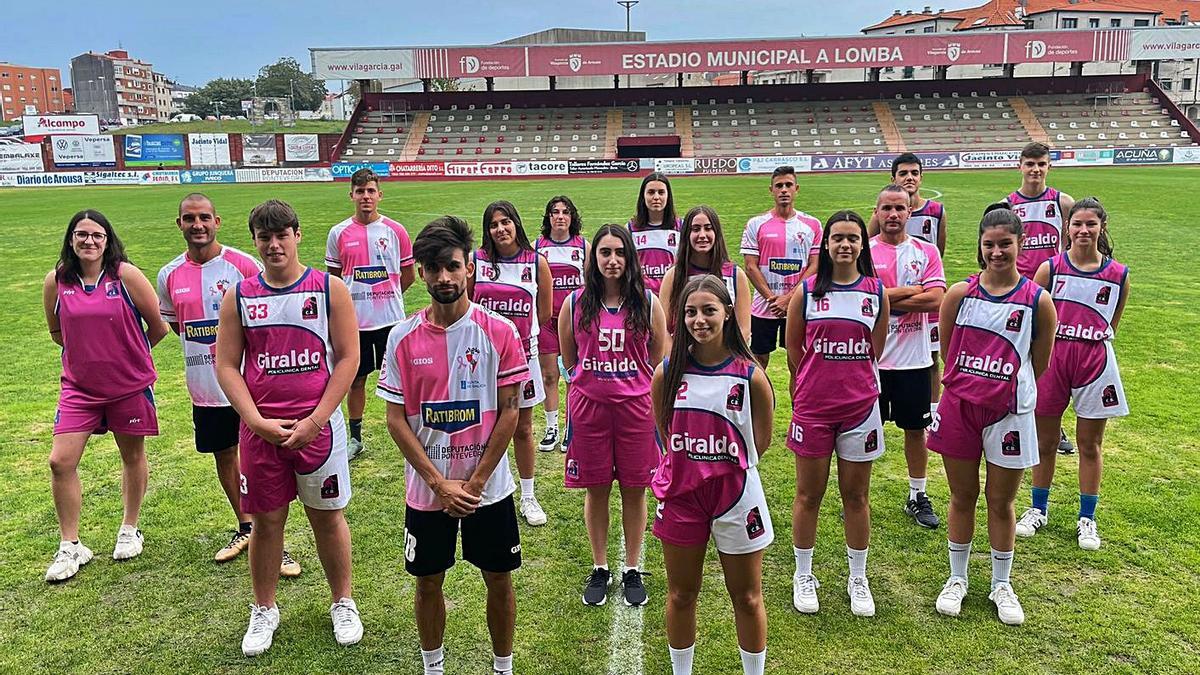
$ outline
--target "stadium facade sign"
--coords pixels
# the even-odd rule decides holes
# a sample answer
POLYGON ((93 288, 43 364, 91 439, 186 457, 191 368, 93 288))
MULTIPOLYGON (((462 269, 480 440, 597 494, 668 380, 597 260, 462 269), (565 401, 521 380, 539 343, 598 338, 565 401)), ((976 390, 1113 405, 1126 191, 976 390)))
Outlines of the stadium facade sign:
POLYGON ((513 162, 514 168, 515 175, 567 175, 569 171, 568 161, 562 160, 557 161, 531 161, 513 162))
POLYGON ((44 164, 41 144, 34 144, 19 143, 15 144, 0 145, 0 172, 27 173, 44 171, 44 164))
POLYGON ((709 157, 705 158, 695 158, 695 172, 699 174, 726 174, 737 173, 737 167, 738 163, 737 158, 725 157, 709 157))
POLYGON ((258 168, 236 169, 235 173, 236 183, 255 183, 259 182, 272 183, 317 182, 327 182, 333 180, 333 171, 328 168, 258 168))
POLYGON ((1173 163, 1183 163, 1187 164, 1194 163, 1200 163, 1200 147, 1176 147, 1174 150, 1173 163))
POLYGON ((526 63, 524 47, 506 47, 482 46, 478 47, 447 46, 443 47, 343 49, 311 49, 314 76, 320 79, 383 79, 413 77, 420 78, 445 77, 521 77, 526 75, 526 63))
POLYGON ((73 135, 61 136, 51 136, 51 142, 53 161, 56 167, 116 167, 116 158, 114 137, 109 135, 77 136, 73 135))
POLYGON ((1173 163, 1173 148, 1123 148, 1114 150, 1113 163, 1118 165, 1127 164, 1150 164, 1173 163))
POLYGON ((210 133, 190 133, 188 137, 188 141, 190 160, 190 166, 207 167, 231 167, 230 146, 228 134, 210 133))
POLYGON ((1016 168, 1020 160, 1020 150, 1001 150, 997 151, 975 151, 959 153, 959 165, 964 168, 1016 168))
POLYGON ((126 166, 182 166, 186 165, 183 135, 147 134, 129 134, 124 136, 124 157, 126 166))
POLYGON ((509 176, 516 175, 516 170, 513 162, 501 161, 482 161, 478 162, 446 162, 445 167, 445 176, 509 176))
POLYGON ((284 134, 284 159, 288 162, 310 162, 314 163, 320 161, 319 142, 318 134, 284 134))
POLYGON ((633 174, 641 171, 641 162, 636 159, 606 159, 604 160, 570 160, 569 165, 569 174, 576 175, 633 174))

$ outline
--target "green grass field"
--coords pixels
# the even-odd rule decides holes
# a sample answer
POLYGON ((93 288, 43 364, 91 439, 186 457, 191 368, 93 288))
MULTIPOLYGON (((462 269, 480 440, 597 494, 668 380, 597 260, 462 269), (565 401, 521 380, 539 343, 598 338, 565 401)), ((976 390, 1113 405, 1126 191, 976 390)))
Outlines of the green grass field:
MULTIPOLYGON (((852 618, 845 595, 846 564, 836 488, 832 486, 822 511, 814 570, 822 582, 820 614, 802 617, 791 608, 790 504, 794 493, 794 465, 782 444, 790 409, 777 410, 775 442, 761 464, 778 538, 765 557, 764 584, 769 617, 768 672, 1195 672, 1200 669, 1200 484, 1197 439, 1200 295, 1187 261, 1200 230, 1190 210, 1200 167, 1054 170, 1051 183, 1075 196, 1099 195, 1109 207, 1117 257, 1131 266, 1133 289, 1116 344, 1133 415, 1109 425, 1099 522, 1105 546, 1096 553, 1081 552, 1075 543, 1076 458, 1062 459, 1051 498, 1051 524, 1035 539, 1018 541, 1013 578, 1029 620, 1020 629, 1000 625, 987 598, 988 550, 981 509, 968 599, 959 620, 936 615, 933 602, 948 572, 945 530, 922 531, 901 513, 908 485, 899 434, 891 428, 873 480, 873 537, 868 571, 879 613, 873 620, 852 618)), ((151 474, 141 524, 147 540, 143 556, 120 565, 109 557, 120 518, 119 459, 110 436, 93 440, 80 467, 85 499, 80 535, 98 557, 69 583, 51 587, 41 580, 58 542, 47 463, 60 366, 42 319, 40 283, 56 259, 65 224, 77 209, 97 208, 113 221, 133 260, 151 277, 184 247, 173 220, 185 187, 0 190, 0 253, 13 264, 8 273, 0 396, 0 452, 6 463, 0 514, 0 672, 421 672, 412 607, 413 581, 402 568, 403 459, 385 431, 383 403, 371 395, 364 424, 368 453, 353 465, 355 497, 346 513, 354 536, 355 591, 367 632, 360 646, 339 649, 330 636, 327 590, 302 510, 293 507, 287 541, 306 572, 279 588, 283 620, 271 652, 250 662, 239 653, 251 596, 245 558, 220 567, 210 561, 234 524, 208 458, 195 453, 178 341, 171 336, 155 349, 161 436, 148 440, 151 474)), ((648 607, 633 611, 614 601, 600 609, 583 606, 578 598, 590 558, 582 518, 582 495, 562 488, 562 455, 538 456, 538 492, 551 521, 539 530, 522 526, 524 565, 514 576, 519 598, 515 664, 519 673, 670 672, 663 622, 664 579, 660 545, 647 533, 648 607), (613 639, 614 624, 636 629, 613 639)), ((518 205, 532 234, 550 195, 569 193, 584 215, 585 231, 630 216, 638 181, 608 180, 385 183, 383 211, 416 231, 433 217, 447 212, 464 216, 477 228, 486 202, 503 197, 518 205)), ((253 205, 272 196, 292 202, 301 217, 304 260, 320 266, 327 230, 351 212, 345 184, 213 186, 208 190, 225 221, 221 241, 251 251, 245 216, 253 205)), ((948 277, 959 280, 974 269, 975 228, 983 206, 1017 187, 1019 175, 1013 171, 930 173, 926 192, 942 194, 949 213, 948 277)), ((484 672, 490 665, 481 579, 469 565, 459 564, 448 574, 447 672, 484 672)), ((736 251, 745 219, 770 207, 766 176, 679 179, 673 184, 680 209, 705 201, 720 212, 731 251, 736 251)), ((714 554, 710 553, 700 605, 696 673, 740 673, 731 611, 714 554)), ((884 174, 800 176, 799 206, 823 219, 839 208, 869 209, 884 174)), ((931 458, 929 492, 944 519, 948 492, 939 459, 931 458)), ((778 353, 769 372, 781 393, 786 375, 778 353)), ((420 282, 407 295, 410 310, 428 303, 420 282)), ((613 530, 609 561, 617 562, 619 534, 613 530)))
POLYGON ((221 133, 340 133, 345 130, 346 121, 314 120, 298 120, 293 127, 282 126, 277 120, 265 120, 263 125, 256 126, 245 120, 202 121, 152 124, 126 128, 114 129, 108 132, 114 135, 135 134, 221 133))

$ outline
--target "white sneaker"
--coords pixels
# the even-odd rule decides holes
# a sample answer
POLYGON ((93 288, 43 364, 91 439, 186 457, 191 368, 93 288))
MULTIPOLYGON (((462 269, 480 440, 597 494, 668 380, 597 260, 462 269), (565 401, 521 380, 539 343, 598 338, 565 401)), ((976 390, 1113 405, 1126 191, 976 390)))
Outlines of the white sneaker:
POLYGON ((250 605, 251 613, 249 625, 243 639, 241 648, 244 656, 249 657, 256 656, 265 652, 271 647, 273 640, 273 634, 278 627, 280 622, 279 610, 277 606, 269 608, 252 604, 250 605))
POLYGON ((793 579, 793 605, 798 612, 809 614, 817 613, 819 609, 819 602, 816 592, 820 585, 816 578, 811 574, 806 575, 794 574, 793 579))
POLYGON ((849 578, 847 590, 850 599, 852 615, 862 617, 871 617, 875 615, 875 606, 866 576, 854 576, 849 578))
POLYGON ((547 521, 547 516, 537 500, 536 496, 522 497, 520 501, 520 514, 530 526, 539 526, 544 525, 547 521))
POLYGON ((1028 508, 1022 515, 1016 524, 1016 535, 1022 537, 1032 537, 1043 527, 1047 524, 1048 519, 1045 513, 1036 508, 1028 508))
POLYGON ((1092 519, 1084 517, 1078 520, 1077 526, 1078 544, 1081 549, 1085 550, 1094 551, 1099 549, 1101 545, 1101 540, 1098 534, 1096 522, 1092 519))
POLYGON ((80 567, 91 561, 94 556, 92 551, 82 544, 63 541, 55 555, 53 560, 45 575, 45 581, 50 582, 66 581, 76 575, 80 567))
POLYGON ((348 646, 356 644, 363 638, 363 627, 356 604, 351 598, 345 597, 331 605, 330 612, 333 625, 334 636, 339 645, 348 646))
POLYGON ((134 526, 128 525, 122 525, 119 530, 116 542, 112 556, 114 560, 124 560, 131 559, 140 555, 143 549, 143 536, 139 529, 134 526))
POLYGON ((1008 582, 1001 582, 996 585, 989 595, 989 599, 996 605, 999 618, 1005 625, 1020 625, 1024 622, 1025 616, 1017 596, 1008 582))
POLYGON ((967 580, 960 577, 951 576, 945 584, 936 601, 936 609, 938 613, 948 616, 959 616, 961 611, 961 605, 967 593, 967 580))

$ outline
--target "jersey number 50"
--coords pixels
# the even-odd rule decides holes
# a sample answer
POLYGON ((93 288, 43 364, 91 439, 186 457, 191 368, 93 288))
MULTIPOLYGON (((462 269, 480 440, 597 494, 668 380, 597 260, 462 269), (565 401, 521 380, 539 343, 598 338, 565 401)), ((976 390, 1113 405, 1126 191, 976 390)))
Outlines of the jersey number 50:
POLYGON ((598 340, 601 351, 612 352, 623 352, 625 344, 625 329, 602 329, 598 330, 598 340))

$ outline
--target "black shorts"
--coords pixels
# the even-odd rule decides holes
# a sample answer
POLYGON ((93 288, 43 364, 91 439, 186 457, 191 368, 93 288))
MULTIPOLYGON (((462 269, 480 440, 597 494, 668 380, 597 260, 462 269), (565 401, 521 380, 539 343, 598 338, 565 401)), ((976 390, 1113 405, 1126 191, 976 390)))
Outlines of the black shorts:
POLYGON ((232 406, 204 407, 193 405, 193 419, 195 431, 195 444, 197 451, 204 453, 215 453, 238 445, 240 417, 232 406))
POLYGON ((927 428, 932 420, 930 409, 931 390, 930 367, 904 370, 880 370, 880 395, 879 402, 882 420, 894 422, 899 428, 906 430, 919 430, 927 428))
POLYGON ((393 326, 386 326, 376 329, 359 331, 360 357, 356 378, 364 377, 381 367, 385 354, 388 337, 393 326))
POLYGON ((453 566, 455 562, 456 541, 461 523, 463 559, 485 572, 501 573, 513 571, 521 566, 521 554, 518 523, 513 499, 511 495, 493 504, 482 507, 466 518, 455 518, 441 511, 418 511, 406 505, 404 541, 405 570, 413 576, 427 576, 441 573, 453 566))
POLYGON ((769 354, 775 350, 776 346, 785 347, 786 325, 786 318, 768 318, 751 316, 751 335, 750 346, 752 354, 769 354))

